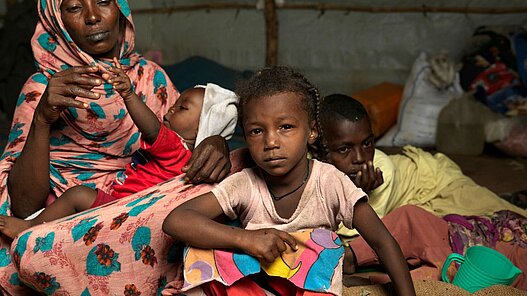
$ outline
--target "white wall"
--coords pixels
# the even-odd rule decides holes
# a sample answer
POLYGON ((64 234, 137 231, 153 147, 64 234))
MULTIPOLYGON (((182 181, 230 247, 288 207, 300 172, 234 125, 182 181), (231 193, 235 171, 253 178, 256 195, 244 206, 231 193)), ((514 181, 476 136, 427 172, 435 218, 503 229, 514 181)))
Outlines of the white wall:
MULTIPOLYGON (((322 14, 318 11, 308 10, 279 10, 279 62, 297 67, 321 88, 323 93, 338 92, 350 93, 384 81, 404 83, 414 60, 421 50, 432 52, 447 48, 454 58, 459 58, 461 49, 476 27, 486 24, 517 24, 526 26, 527 14, 505 14, 501 15, 428 13, 387 13, 383 14, 327 11, 322 14)), ((193 55, 201 55, 238 70, 261 68, 265 60, 265 25, 262 11, 252 10, 214 10, 147 15, 136 14, 134 18, 137 28, 137 49, 143 52, 150 48, 163 51, 165 63, 174 63, 193 55)), ((464 0, 456 1, 377 1, 324 1, 332 3, 349 3, 368 6, 419 6, 423 3, 430 6, 495 6, 500 7, 527 6, 524 0, 505 1, 493 0, 468 1, 464 0)), ((147 7, 191 3, 204 3, 212 1, 130 0, 132 8, 147 7)))
MULTIPOLYGON (((518 24, 525 27, 527 23, 527 14, 507 14, 499 15, 430 13, 426 16, 421 13, 401 13, 383 14, 327 11, 322 15, 320 11, 306 10, 299 11, 279 10, 279 62, 295 66, 319 86, 323 93, 338 92, 350 93, 386 80, 399 83, 404 83, 412 63, 420 51, 436 52, 444 48, 450 51, 453 57, 458 58, 463 45, 477 26, 487 24, 518 24)), ((134 14, 137 31, 136 48, 143 53, 150 49, 161 50, 164 55, 164 62, 169 64, 181 61, 192 55, 201 55, 238 70, 257 69, 265 64, 265 24, 262 10, 213 10, 182 12, 167 14, 134 14)), ((437 0, 433 1, 389 0, 295 0, 299 2, 339 3, 369 6, 450 6, 527 7, 526 0, 477 0, 437 0)), ((209 3, 216 0, 129 0, 132 9, 186 4, 209 3)), ((255 0, 218 0, 215 2, 255 3, 255 0)), ((5 13, 4 3, 0 0, 0 13, 5 13)), ((285 0, 290 3, 295 1, 285 0)))

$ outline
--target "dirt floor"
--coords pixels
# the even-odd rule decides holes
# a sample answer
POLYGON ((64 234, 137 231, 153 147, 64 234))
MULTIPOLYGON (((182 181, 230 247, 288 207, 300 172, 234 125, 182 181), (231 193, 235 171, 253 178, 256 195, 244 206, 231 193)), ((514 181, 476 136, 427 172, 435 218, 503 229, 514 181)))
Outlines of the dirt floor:
POLYGON ((527 158, 510 158, 485 155, 476 156, 449 155, 462 169, 464 173, 472 178, 475 182, 488 188, 494 192, 499 194, 515 192, 527 189, 527 158))

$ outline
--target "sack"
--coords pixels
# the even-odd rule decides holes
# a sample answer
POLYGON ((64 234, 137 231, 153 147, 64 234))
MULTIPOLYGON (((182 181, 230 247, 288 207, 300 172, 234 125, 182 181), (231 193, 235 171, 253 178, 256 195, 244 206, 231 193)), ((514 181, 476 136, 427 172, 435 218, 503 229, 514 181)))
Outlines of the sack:
MULTIPOLYGON (((453 81, 447 87, 439 88, 434 85, 432 77, 436 77, 428 60, 427 54, 422 52, 416 60, 404 88, 402 101, 400 105, 397 126, 392 141, 392 146, 398 146, 411 145, 423 147, 435 146, 436 140, 437 119, 440 111, 454 98, 461 96, 462 92, 459 82, 459 74, 452 75, 453 81)), ((445 60, 442 56, 440 60, 445 60)))
POLYGON ((485 123, 494 121, 494 116, 489 108, 481 103, 475 100, 471 94, 467 93, 461 97, 451 100, 441 111, 438 116, 437 135, 437 149, 442 152, 449 154, 480 155, 483 151, 486 138, 485 129, 485 123))

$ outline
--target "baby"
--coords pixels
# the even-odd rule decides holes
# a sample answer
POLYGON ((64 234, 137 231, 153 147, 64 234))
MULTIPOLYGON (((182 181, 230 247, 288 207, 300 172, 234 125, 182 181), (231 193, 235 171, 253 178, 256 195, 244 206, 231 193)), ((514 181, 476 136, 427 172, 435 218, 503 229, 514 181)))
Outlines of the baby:
POLYGON ((101 190, 79 185, 69 189, 58 199, 32 220, 24 220, 7 216, 0 216, 0 232, 12 238, 30 227, 103 205, 147 188, 182 174, 182 169, 190 159, 193 148, 199 144, 202 140, 212 135, 220 135, 228 139, 232 136, 236 125, 238 97, 231 91, 210 83, 205 86, 199 86, 186 90, 165 115, 161 123, 157 117, 143 102, 141 98, 134 92, 129 78, 121 68, 119 63, 115 58, 114 65, 109 70, 113 75, 105 73, 103 77, 122 97, 130 115, 141 132, 141 154, 143 159, 138 164, 136 156, 126 168, 114 181, 110 195, 101 190))

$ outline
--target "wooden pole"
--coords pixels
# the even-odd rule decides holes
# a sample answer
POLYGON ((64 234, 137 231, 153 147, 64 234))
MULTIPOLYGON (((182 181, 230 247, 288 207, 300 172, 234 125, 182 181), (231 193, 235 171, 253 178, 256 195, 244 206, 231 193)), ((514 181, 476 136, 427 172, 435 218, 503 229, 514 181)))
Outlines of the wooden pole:
MULTIPOLYGON (((286 3, 276 9, 287 9, 298 10, 303 9, 307 10, 334 11, 354 12, 375 13, 447 13, 470 14, 516 14, 527 13, 527 7, 474 7, 446 6, 442 7, 438 6, 403 6, 399 7, 393 6, 363 6, 344 4, 308 3, 286 3)), ((168 14, 176 12, 192 11, 197 10, 232 9, 256 9, 255 4, 247 4, 231 2, 215 3, 189 5, 177 5, 165 7, 133 9, 132 14, 168 14)), ((6 15, 0 14, 0 19, 4 19, 6 15)))
POLYGON ((474 14, 502 14, 525 13, 527 12, 527 7, 473 7, 429 6, 425 5, 419 6, 364 6, 341 4, 311 3, 287 3, 279 8, 288 9, 295 9, 318 10, 322 11, 327 10, 354 12, 377 13, 451 13, 474 14))
MULTIPOLYGON (((429 6, 425 5, 419 6, 365 6, 345 4, 317 3, 285 3, 285 4, 275 8, 278 9, 303 10, 337 11, 352 12, 375 13, 450 13, 473 14, 514 14, 527 13, 527 6, 521 7, 487 7, 437 6, 429 6)), ((134 9, 132 13, 137 14, 168 13, 199 10, 230 9, 256 9, 255 4, 246 4, 230 2, 223 3, 214 3, 191 5, 177 5, 165 7, 134 9)))
POLYGON ((266 28, 266 66, 270 66, 277 65, 278 61, 278 20, 277 16, 275 0, 265 0, 265 5, 264 9, 266 28))
POLYGON ((168 13, 189 11, 200 10, 228 9, 254 9, 257 7, 253 4, 228 3, 210 3, 206 4, 186 5, 178 5, 163 7, 148 8, 136 9, 132 10, 132 14, 141 14, 164 13, 168 13))

